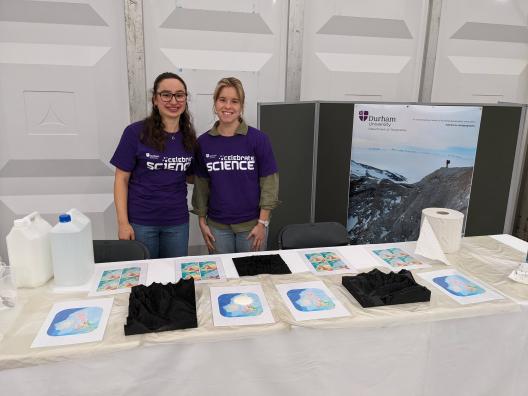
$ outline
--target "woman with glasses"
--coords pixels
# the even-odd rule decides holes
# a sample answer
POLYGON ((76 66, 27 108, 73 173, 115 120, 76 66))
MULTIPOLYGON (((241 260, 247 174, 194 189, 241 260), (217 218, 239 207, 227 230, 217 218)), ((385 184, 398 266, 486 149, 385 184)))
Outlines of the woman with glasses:
POLYGON ((271 211, 278 204, 278 170, 268 137, 260 131, 246 124, 242 117, 245 95, 241 82, 233 76, 219 81, 214 92, 214 110, 218 119, 211 129, 198 138, 197 166, 193 194, 193 213, 199 215, 199 224, 203 237, 210 252, 226 253, 266 250, 268 225, 271 211))
POLYGON ((196 135, 187 104, 187 88, 185 82, 176 74, 167 72, 160 75, 155 79, 152 94, 152 110, 150 115, 143 120, 130 125, 125 129, 111 162, 115 167, 114 199, 117 213, 119 239, 135 239, 145 243, 152 258, 187 256, 189 233, 189 217, 187 203, 187 181, 192 183, 192 169, 191 164, 194 154, 196 142, 196 135))

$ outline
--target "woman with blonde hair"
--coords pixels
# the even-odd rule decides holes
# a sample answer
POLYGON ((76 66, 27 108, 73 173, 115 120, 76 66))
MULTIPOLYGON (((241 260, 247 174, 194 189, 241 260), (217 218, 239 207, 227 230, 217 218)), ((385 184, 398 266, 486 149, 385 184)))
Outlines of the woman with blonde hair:
POLYGON ((244 107, 245 94, 241 81, 233 77, 219 80, 214 92, 214 110, 218 119, 211 129, 198 138, 197 163, 193 196, 193 212, 199 216, 199 224, 205 242, 210 252, 227 253, 266 250, 267 234, 271 210, 278 205, 278 189, 279 179, 277 166, 269 139, 264 133, 246 124, 242 116, 244 107))

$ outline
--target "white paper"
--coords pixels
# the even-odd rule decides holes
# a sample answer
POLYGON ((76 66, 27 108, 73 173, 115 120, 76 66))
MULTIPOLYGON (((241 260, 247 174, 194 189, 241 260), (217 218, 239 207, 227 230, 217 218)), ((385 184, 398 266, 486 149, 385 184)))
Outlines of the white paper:
POLYGON ((210 287, 211 301, 212 305, 213 321, 215 326, 230 326, 251 325, 273 323, 275 322, 266 298, 260 285, 257 283, 249 285, 228 287, 210 287))
POLYGON ((174 261, 171 257, 170 259, 157 259, 148 261, 148 266, 147 277, 145 285, 148 286, 153 283, 163 283, 161 284, 174 283, 175 281, 175 274, 174 261))
POLYGON ((300 321, 350 316, 350 314, 342 304, 333 294, 322 281, 312 281, 312 282, 277 284, 276 287, 293 316, 296 321, 300 321))
POLYGON ((113 303, 113 298, 101 298, 97 299, 79 300, 62 302, 54 304, 33 342, 30 348, 78 344, 83 343, 99 341, 103 339, 104 334, 113 303))
POLYGON ((139 262, 130 261, 126 262, 120 262, 96 264, 94 275, 88 296, 95 296, 115 294, 129 292, 131 287, 137 285, 146 283, 148 265, 144 262, 139 262))
POLYGON ((400 247, 397 247, 393 245, 379 245, 374 248, 372 247, 366 248, 379 264, 396 272, 402 269, 410 270, 414 269, 431 268, 429 264, 424 263, 400 247))
POLYGON ((357 272, 365 272, 375 267, 380 266, 379 260, 375 259, 369 250, 360 245, 349 245, 347 246, 339 247, 338 251, 343 255, 348 262, 350 264, 355 268, 357 272))
POLYGON ((308 272, 309 270, 306 265, 303 259, 299 256, 298 252, 294 251, 280 251, 280 255, 289 268, 292 274, 299 273, 308 272))
POLYGON ((236 257, 233 255, 223 255, 222 259, 222 263, 224 267, 224 270, 226 278, 231 279, 238 279, 239 277, 238 273, 234 264, 232 257, 236 257))
POLYGON ((420 232, 415 251, 415 253, 424 257, 431 259, 440 261, 448 265, 451 264, 444 253, 440 244, 427 218, 424 218, 423 223, 422 221, 420 232))
POLYGON ((416 274, 428 282, 442 292, 461 304, 468 304, 477 303, 500 299, 505 299, 502 295, 472 278, 461 273, 453 269, 446 269, 437 271, 427 272, 423 272, 416 274))
POLYGON ((500 234, 498 235, 488 235, 492 238, 508 246, 521 252, 526 256, 528 252, 528 242, 520 239, 511 235, 505 234, 500 234))
POLYGON ((201 257, 188 257, 175 260, 175 264, 176 282, 181 278, 185 279, 194 278, 196 283, 204 283, 222 280, 226 278, 221 257, 215 256, 205 256, 201 257))
POLYGON ((334 248, 322 248, 318 249, 304 250, 299 252, 299 254, 309 270, 314 273, 320 275, 327 275, 347 273, 357 273, 353 266, 349 264, 345 258, 334 248))

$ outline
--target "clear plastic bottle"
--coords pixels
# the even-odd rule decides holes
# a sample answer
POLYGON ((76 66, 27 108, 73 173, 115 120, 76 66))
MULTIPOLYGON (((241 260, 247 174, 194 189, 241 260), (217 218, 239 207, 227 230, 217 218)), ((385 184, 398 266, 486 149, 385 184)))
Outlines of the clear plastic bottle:
POLYGON ((37 287, 47 282, 53 275, 49 234, 52 227, 49 223, 42 219, 38 212, 34 212, 23 218, 15 220, 14 225, 6 239, 9 263, 14 275, 15 285, 18 287, 37 287))
POLYGON ((69 211, 73 214, 66 213, 59 216, 59 222, 52 229, 50 233, 52 260, 56 286, 77 286, 82 285, 88 282, 94 271, 94 265, 93 246, 90 221, 86 221, 87 217, 78 212, 69 211))
POLYGON ((11 267, 5 264, 0 256, 0 310, 8 308, 13 308, 16 303, 17 292, 13 281, 13 277, 11 271, 11 267))
POLYGON ((77 222, 83 230, 83 238, 87 241, 86 246, 87 253, 90 257, 90 262, 94 263, 93 241, 93 237, 91 221, 88 216, 85 215, 77 209, 73 208, 66 212, 66 213, 70 215, 73 222, 77 222))

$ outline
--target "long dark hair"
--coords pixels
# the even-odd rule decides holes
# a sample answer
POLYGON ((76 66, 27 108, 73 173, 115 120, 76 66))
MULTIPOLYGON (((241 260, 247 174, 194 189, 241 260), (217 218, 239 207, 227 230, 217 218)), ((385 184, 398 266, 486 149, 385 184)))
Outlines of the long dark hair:
MULTIPOLYGON (((151 113, 144 121, 144 128, 141 134, 140 139, 143 144, 150 146, 161 152, 165 150, 167 136, 163 133, 164 127, 160 113, 158 109, 154 104, 154 99, 158 92, 157 92, 160 82, 166 79, 177 79, 182 83, 187 94, 187 87, 183 79, 175 73, 168 72, 164 72, 155 79, 152 91, 152 109, 151 113)), ((184 112, 180 115, 179 122, 179 132, 182 133, 184 149, 189 152, 194 152, 196 147, 196 132, 192 122, 192 118, 188 109, 188 103, 186 103, 184 112)))

